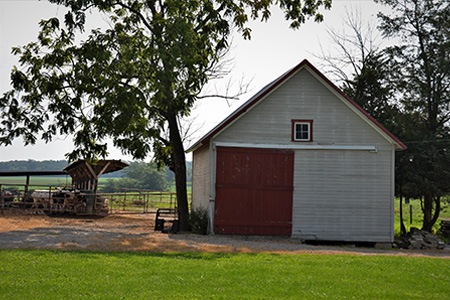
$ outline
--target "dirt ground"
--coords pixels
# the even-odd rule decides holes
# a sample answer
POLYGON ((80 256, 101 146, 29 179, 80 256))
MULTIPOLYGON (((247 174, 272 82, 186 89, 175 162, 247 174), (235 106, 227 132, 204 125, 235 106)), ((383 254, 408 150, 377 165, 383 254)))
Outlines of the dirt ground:
POLYGON ((168 234, 154 231, 154 214, 115 214, 100 218, 90 218, 55 216, 49 216, 42 214, 32 214, 14 213, 6 211, 0 214, 0 249, 45 249, 107 251, 136 251, 159 252, 189 252, 193 251, 216 252, 249 252, 293 253, 291 254, 306 253, 342 254, 344 253, 366 255, 408 255, 444 257, 450 259, 450 250, 421 251, 366 248, 357 248, 353 246, 317 246, 302 244, 300 240, 282 237, 253 237, 212 235, 206 236, 187 233, 168 234))

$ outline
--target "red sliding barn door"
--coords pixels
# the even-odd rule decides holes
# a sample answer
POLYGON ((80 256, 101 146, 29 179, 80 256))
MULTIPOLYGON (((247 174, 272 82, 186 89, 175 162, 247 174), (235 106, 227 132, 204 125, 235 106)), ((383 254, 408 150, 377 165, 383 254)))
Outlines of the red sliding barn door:
POLYGON ((214 229, 215 233, 222 234, 255 235, 277 235, 290 236, 292 228, 292 206, 294 153, 290 151, 270 149, 221 147, 217 147, 216 191, 214 229))

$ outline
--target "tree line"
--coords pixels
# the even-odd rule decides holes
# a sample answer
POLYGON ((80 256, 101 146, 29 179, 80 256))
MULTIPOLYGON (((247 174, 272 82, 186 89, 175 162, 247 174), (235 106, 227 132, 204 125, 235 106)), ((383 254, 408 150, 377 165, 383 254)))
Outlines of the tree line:
MULTIPOLYGON (((423 215, 422 230, 431 231, 438 218, 441 210, 443 196, 450 195, 450 2, 442 0, 376 0, 392 9, 389 13, 379 13, 377 26, 384 39, 395 39, 394 46, 382 47, 375 43, 370 28, 364 33, 361 21, 353 15, 348 16, 346 23, 353 34, 342 34, 335 31, 329 33, 340 51, 340 55, 325 55, 325 59, 341 80, 341 87, 349 96, 406 144, 407 149, 396 153, 395 176, 395 193, 400 198, 401 210, 404 199, 420 199, 423 215), (351 70, 350 75, 342 69, 349 66, 351 70)), ((407 232, 402 219, 401 229, 403 234, 407 232)))
MULTIPOLYGON (((136 161, 130 162, 129 166, 122 170, 122 176, 118 179, 108 179, 101 189, 102 192, 121 192, 133 190, 158 191, 172 191, 175 185, 175 174, 167 167, 161 168, 154 162, 149 163, 136 161)), ((191 185, 192 181, 192 162, 187 162, 186 168, 187 172, 186 176, 188 185, 191 185)))
MULTIPOLYGON (((44 160, 40 161, 34 160, 14 160, 8 161, 0 162, 0 172, 6 172, 29 171, 63 171, 70 163, 66 160, 44 160)), ((103 175, 103 177, 112 178, 118 178, 124 175, 123 171, 118 171, 103 175)))
MULTIPOLYGON (((167 191, 172 189, 174 185, 174 173, 168 168, 158 168, 157 164, 153 162, 131 161, 129 166, 121 170, 114 172, 105 174, 100 177, 109 179, 101 186, 101 192, 119 192, 133 190, 160 191, 167 191)), ((11 161, 0 162, 0 172, 29 171, 62 171, 69 163, 65 160, 46 160, 42 161, 28 160, 17 160, 11 161)), ((186 165, 188 185, 192 180, 192 162, 188 161, 186 165)))
POLYGON ((0 172, 28 171, 61 171, 70 164, 65 160, 46 160, 42 161, 30 160, 14 160, 12 161, 6 161, 0 162, 0 172))

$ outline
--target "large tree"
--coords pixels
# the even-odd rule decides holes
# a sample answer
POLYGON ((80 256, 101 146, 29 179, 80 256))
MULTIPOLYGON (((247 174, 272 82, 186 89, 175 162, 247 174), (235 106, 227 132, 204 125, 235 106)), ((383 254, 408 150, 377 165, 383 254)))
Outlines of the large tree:
POLYGON ((327 51, 322 48, 322 53, 318 57, 324 61, 328 71, 340 84, 341 89, 363 108, 366 111, 386 127, 393 132, 397 132, 398 123, 396 121, 398 113, 398 108, 394 99, 394 90, 391 84, 391 74, 395 67, 381 48, 381 44, 373 21, 369 20, 364 20, 361 14, 357 9, 352 11, 347 11, 346 17, 343 21, 344 27, 339 30, 329 28, 328 33, 332 49, 327 51))
POLYGON ((251 19, 269 19, 271 6, 275 4, 282 9, 291 27, 297 28, 311 16, 317 22, 323 18, 319 8, 331 8, 331 0, 265 0, 261 1, 233 0, 48 0, 53 3, 63 5, 69 8, 63 22, 55 18, 42 21, 38 40, 13 50, 20 58, 22 69, 14 69, 11 75, 13 90, 6 92, 0 100, 0 144, 9 145, 15 137, 22 136, 26 144, 34 144, 39 137, 48 142, 56 135, 74 134, 75 150, 67 156, 71 161, 77 158, 94 159, 107 155, 106 138, 112 138, 114 145, 136 158, 143 158, 153 151, 157 161, 170 167, 175 172, 178 207, 180 212, 180 229, 185 230, 189 227, 188 220, 189 215, 186 186, 186 165, 184 149, 179 124, 180 119, 188 115, 200 93, 218 64, 222 52, 227 49, 232 26, 236 28, 248 39, 251 31, 246 24, 251 19), (105 30, 95 29, 80 43, 76 43, 78 33, 85 29, 86 12, 92 9, 98 10, 108 18, 111 27, 105 30))
POLYGON ((403 191, 412 197, 417 196, 423 199, 423 210, 424 216, 422 228, 430 232, 439 215, 442 195, 450 193, 450 136, 449 132, 450 108, 450 2, 443 0, 379 0, 377 1, 391 7, 393 12, 388 15, 380 14, 381 23, 380 28, 385 36, 395 38, 399 40, 398 44, 387 49, 392 61, 398 65, 397 71, 393 72, 395 85, 399 101, 405 114, 403 130, 400 137, 407 142, 408 150, 400 154, 397 167, 404 186, 403 191))
MULTIPOLYGON (((406 139, 405 128, 409 128, 410 120, 409 115, 401 113, 395 95, 395 87, 393 81, 398 67, 381 47, 381 42, 378 41, 378 34, 374 25, 373 21, 363 19, 359 11, 348 11, 344 23, 345 27, 340 30, 333 29, 327 30, 333 49, 333 53, 326 53, 323 49, 320 58, 324 60, 329 71, 340 83, 341 89, 378 121, 395 134, 406 139)), ((395 194, 400 197, 400 225, 402 234, 406 233, 406 228, 403 221, 403 195, 411 191, 409 182, 407 180, 411 175, 412 170, 409 165, 405 164, 405 158, 402 151, 396 161, 395 194)))
MULTIPOLYGON (((382 49, 381 44, 376 42, 376 33, 371 23, 363 24, 363 20, 357 12, 348 13, 345 22, 346 30, 338 31, 330 29, 329 34, 336 48, 332 55, 321 54, 333 73, 342 84, 342 89, 367 111, 391 131, 408 144, 408 150, 396 153, 396 195, 402 198, 419 198, 423 200, 424 221, 423 228, 429 231, 438 218, 441 196, 449 193, 449 173, 448 100, 448 42, 445 37, 448 33, 448 5, 436 1, 420 2, 409 1, 382 1, 394 7, 394 16, 381 16, 383 33, 398 39, 396 46, 382 49), (427 59, 435 65, 439 64, 438 68, 424 68, 427 59), (442 124, 433 129, 430 124, 442 124), (423 80, 428 76, 430 80, 423 80), (436 57, 433 52, 439 53, 436 57)), ((402 233, 406 231, 402 221, 402 233)))

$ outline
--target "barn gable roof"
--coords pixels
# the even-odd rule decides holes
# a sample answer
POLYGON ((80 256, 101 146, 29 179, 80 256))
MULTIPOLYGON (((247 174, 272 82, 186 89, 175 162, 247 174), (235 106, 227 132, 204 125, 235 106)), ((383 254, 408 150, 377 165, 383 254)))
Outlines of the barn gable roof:
POLYGON ((191 152, 202 146, 219 133, 243 115, 256 104, 265 98, 279 87, 290 78, 302 69, 308 69, 311 73, 313 75, 327 87, 352 110, 362 118, 366 122, 378 132, 387 140, 395 145, 396 150, 404 150, 408 147, 362 108, 358 104, 342 91, 324 75, 307 60, 305 59, 295 67, 289 70, 264 87, 252 97, 206 134, 185 151, 191 152))

